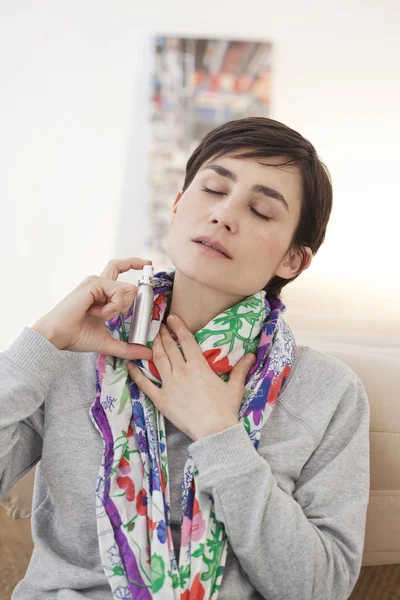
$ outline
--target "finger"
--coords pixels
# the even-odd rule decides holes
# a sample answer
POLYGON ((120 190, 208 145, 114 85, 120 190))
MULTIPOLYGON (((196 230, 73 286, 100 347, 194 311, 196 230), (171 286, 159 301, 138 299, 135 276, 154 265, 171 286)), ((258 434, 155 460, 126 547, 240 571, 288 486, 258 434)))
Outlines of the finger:
POLYGON ((173 366, 177 366, 180 364, 184 364, 185 360, 177 344, 170 334, 167 328, 164 324, 161 324, 159 335, 161 336, 162 343, 166 354, 171 364, 171 368, 173 369, 173 366))
POLYGON ((128 360, 152 360, 152 352, 150 348, 137 344, 129 344, 111 337, 107 331, 107 337, 102 341, 100 353, 121 358, 128 360))
POLYGON ((186 361, 198 361, 200 357, 206 362, 207 362, 193 334, 189 330, 181 319, 176 315, 170 315, 167 319, 168 325, 177 336, 179 342, 182 348, 186 361))
POLYGON ((105 313, 104 309, 105 305, 95 304, 93 304, 87 311, 89 314, 102 319, 106 320, 109 318, 108 317, 105 313))
POLYGON ((116 294, 110 302, 106 302, 102 304, 92 304, 87 312, 92 315, 100 318, 104 320, 109 320, 119 314, 123 314, 127 313, 136 296, 136 288, 132 290, 126 290, 118 296, 116 294))
POLYGON ((165 351, 161 338, 160 334, 157 334, 153 341, 152 350, 153 354, 152 361, 156 366, 162 380, 164 381, 171 373, 172 368, 170 360, 165 351))
POLYGON ((228 385, 235 385, 244 386, 246 378, 249 372, 256 362, 256 358, 254 354, 248 353, 240 359, 236 365, 233 368, 230 373, 228 385))
POLYGON ((134 363, 127 363, 127 368, 129 375, 143 393, 148 396, 155 406, 160 410, 161 398, 159 388, 152 383, 142 372, 134 363))
POLYGON ((103 277, 114 280, 117 280, 119 274, 129 271, 131 269, 139 270, 143 269, 144 265, 152 264, 152 261, 147 259, 142 259, 134 257, 130 257, 125 259, 114 259, 110 261, 102 272, 100 276, 103 277))
POLYGON ((120 313, 125 313, 132 304, 137 293, 137 286, 104 278, 97 277, 92 279, 88 282, 90 295, 92 300, 88 299, 89 305, 86 309, 92 308, 91 313, 106 319, 110 319, 120 313), (100 305, 101 309, 100 311, 95 307, 100 305))

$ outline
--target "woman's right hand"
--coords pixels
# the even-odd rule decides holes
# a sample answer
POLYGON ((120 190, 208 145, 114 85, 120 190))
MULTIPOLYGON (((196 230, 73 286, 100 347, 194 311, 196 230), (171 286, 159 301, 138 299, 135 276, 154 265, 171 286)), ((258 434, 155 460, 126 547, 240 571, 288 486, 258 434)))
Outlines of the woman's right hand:
POLYGON ((152 349, 137 344, 130 344, 112 337, 105 322, 121 313, 125 314, 133 303, 138 291, 138 286, 117 281, 118 275, 131 269, 142 270, 145 265, 153 264, 151 260, 145 260, 138 258, 129 258, 110 261, 100 276, 89 276, 48 313, 39 319, 32 328, 52 343, 58 350, 68 350, 78 352, 92 352, 109 355, 131 360, 138 359, 152 360, 152 349))

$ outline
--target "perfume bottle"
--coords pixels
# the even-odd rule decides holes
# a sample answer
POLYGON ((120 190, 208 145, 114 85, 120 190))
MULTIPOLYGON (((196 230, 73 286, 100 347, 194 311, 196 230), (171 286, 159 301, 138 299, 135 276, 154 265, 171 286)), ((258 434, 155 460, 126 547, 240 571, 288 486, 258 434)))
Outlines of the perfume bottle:
POLYGON ((138 292, 134 302, 132 317, 128 342, 145 346, 147 345, 149 328, 153 312, 153 304, 154 300, 153 285, 154 267, 151 265, 145 265, 143 269, 143 276, 138 282, 138 292))

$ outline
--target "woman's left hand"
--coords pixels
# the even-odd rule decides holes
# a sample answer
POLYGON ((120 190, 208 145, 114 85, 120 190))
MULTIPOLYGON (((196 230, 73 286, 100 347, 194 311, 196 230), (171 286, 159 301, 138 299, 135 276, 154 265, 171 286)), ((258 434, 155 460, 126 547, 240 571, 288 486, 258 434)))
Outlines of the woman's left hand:
POLYGON ((160 375, 162 387, 158 387, 149 380, 133 362, 127 364, 128 372, 131 378, 137 385, 152 401, 157 409, 171 422, 194 441, 221 431, 238 424, 238 413, 243 399, 245 379, 255 360, 255 354, 248 354, 242 357, 230 372, 229 382, 225 382, 211 369, 193 335, 178 316, 170 315, 167 320, 169 326, 176 335, 182 348, 183 355, 166 327, 162 323, 159 332, 153 342, 153 361, 160 375))

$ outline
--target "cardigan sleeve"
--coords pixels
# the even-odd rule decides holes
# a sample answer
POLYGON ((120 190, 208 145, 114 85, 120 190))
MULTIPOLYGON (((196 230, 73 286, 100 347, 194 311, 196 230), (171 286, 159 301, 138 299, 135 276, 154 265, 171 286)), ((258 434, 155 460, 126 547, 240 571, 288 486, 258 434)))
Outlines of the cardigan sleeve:
POLYGON ((223 523, 232 549, 251 582, 261 595, 269 600, 345 600, 351 594, 360 573, 365 534, 366 515, 369 498, 369 430, 370 410, 366 392, 358 376, 354 374, 339 402, 321 440, 303 467, 292 496, 280 488, 267 460, 257 452, 242 423, 192 443, 189 448, 199 473, 199 489, 214 496, 216 518, 223 523))

